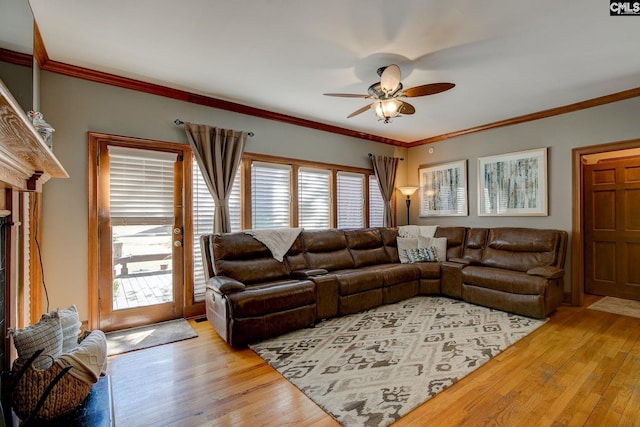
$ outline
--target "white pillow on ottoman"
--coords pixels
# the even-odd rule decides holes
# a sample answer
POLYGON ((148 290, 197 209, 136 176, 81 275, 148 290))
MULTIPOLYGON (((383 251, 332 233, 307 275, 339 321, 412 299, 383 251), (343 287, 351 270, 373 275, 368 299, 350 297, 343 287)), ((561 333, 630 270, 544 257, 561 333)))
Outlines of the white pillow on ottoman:
POLYGON ((21 329, 10 328, 9 332, 13 337, 14 342, 18 355, 17 364, 25 364, 32 355, 38 350, 43 349, 43 353, 35 360, 32 366, 38 369, 46 369, 52 366, 53 360, 58 359, 62 354, 62 346, 63 338, 60 319, 58 313, 44 314, 38 323, 21 329))
POLYGON ((63 336, 63 344, 62 353, 67 353, 74 349, 78 346, 78 341, 81 324, 77 310, 75 304, 65 309, 58 309, 54 311, 59 314, 63 336))

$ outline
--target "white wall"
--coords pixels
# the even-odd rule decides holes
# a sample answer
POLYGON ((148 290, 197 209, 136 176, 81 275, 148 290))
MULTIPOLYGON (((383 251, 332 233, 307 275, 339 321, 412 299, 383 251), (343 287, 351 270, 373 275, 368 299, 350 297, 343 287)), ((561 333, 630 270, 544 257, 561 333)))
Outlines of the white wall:
MULTIPOLYGON (((419 218, 419 200, 417 196, 412 197, 411 214, 412 222, 421 224, 460 225, 483 227, 510 226, 519 227, 552 228, 565 230, 571 234, 572 220, 572 175, 571 152, 572 148, 640 138, 640 97, 585 110, 502 128, 467 135, 436 143, 408 149, 407 182, 418 185, 418 166, 425 164, 434 164, 463 159, 468 160, 468 191, 469 217, 443 217, 419 218), (548 147, 548 217, 479 217, 477 207, 477 189, 478 157, 530 149, 548 147), (433 148, 433 153, 429 154, 429 148, 433 148)), ((568 252, 565 281, 565 291, 570 290, 570 253, 568 252)), ((399 207, 398 212, 407 212, 399 207)))
MULTIPOLYGON (((88 131, 159 140, 186 143, 185 131, 172 122, 177 118, 186 121, 255 132, 255 136, 247 141, 246 152, 265 154, 358 167, 372 168, 367 153, 406 157, 406 149, 239 114, 129 90, 109 86, 47 72, 41 72, 41 110, 50 124, 56 129, 53 140, 54 152, 69 174, 69 179, 54 179, 45 184, 43 206, 43 258, 45 277, 49 292, 51 308, 68 306, 73 303, 77 305, 82 319, 88 319, 88 290, 87 242, 88 212, 87 161, 88 131)), ((398 185, 402 185, 406 174, 406 161, 401 163, 398 173, 398 185)))

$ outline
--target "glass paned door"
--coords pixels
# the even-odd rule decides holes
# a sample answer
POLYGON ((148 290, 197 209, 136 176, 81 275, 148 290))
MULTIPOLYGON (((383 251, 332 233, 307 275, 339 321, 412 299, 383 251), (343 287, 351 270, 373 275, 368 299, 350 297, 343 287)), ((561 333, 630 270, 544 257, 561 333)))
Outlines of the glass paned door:
POLYGON ((112 145, 105 146, 101 153, 101 183, 107 195, 101 198, 100 233, 101 260, 100 285, 100 328, 104 330, 117 329, 181 317, 183 304, 182 201, 182 156, 175 152, 161 151, 112 145))

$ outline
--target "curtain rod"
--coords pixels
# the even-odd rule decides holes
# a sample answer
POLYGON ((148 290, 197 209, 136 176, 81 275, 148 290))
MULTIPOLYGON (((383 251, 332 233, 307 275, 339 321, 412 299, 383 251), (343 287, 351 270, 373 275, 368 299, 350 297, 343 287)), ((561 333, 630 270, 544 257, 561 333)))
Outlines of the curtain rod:
MULTIPOLYGON (((372 153, 368 153, 368 157, 370 157, 370 159, 373 155, 372 153)), ((401 157, 398 159, 402 161, 405 159, 402 157, 401 157)))
MULTIPOLYGON (((179 119, 175 119, 174 122, 177 126, 185 125, 183 121, 179 119)), ((254 132, 248 132, 248 136, 251 137, 253 137, 255 135, 254 132)))

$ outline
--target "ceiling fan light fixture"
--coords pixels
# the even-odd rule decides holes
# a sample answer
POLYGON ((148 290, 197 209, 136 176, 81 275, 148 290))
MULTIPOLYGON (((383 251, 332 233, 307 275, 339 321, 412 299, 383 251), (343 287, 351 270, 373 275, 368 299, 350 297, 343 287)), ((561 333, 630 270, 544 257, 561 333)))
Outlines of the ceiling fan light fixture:
POLYGON ((395 117, 399 116, 400 112, 399 112, 402 102, 395 99, 387 99, 378 101, 375 105, 374 110, 379 119, 384 121, 384 123, 390 123, 391 119, 395 117))

